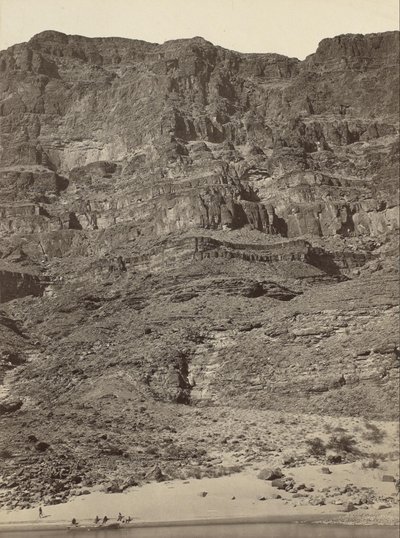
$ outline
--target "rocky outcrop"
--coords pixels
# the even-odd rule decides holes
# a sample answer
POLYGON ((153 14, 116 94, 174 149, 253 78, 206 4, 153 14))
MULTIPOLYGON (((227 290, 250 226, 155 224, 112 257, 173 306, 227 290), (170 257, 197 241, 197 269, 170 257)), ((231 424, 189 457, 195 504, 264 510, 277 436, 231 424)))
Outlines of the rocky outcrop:
POLYGON ((68 229, 105 229, 118 222, 133 222, 141 227, 153 220, 150 231, 158 235, 191 227, 236 228, 245 226, 284 236, 378 235, 393 231, 399 222, 388 180, 377 193, 373 188, 388 164, 386 156, 393 154, 393 137, 397 134, 396 65, 397 32, 364 36, 342 36, 322 42, 316 53, 303 62, 272 54, 246 55, 222 49, 202 39, 180 40, 159 45, 124 39, 91 39, 45 31, 26 43, 1 52, 0 183, 8 204, 17 198, 34 212, 31 219, 19 219, 8 205, 2 209, 3 229, 17 232, 68 229))
POLYGON ((380 413, 394 412, 394 408, 380 402, 381 390, 385 390, 394 397, 399 376, 399 346, 396 340, 391 341, 398 309, 395 288, 398 280, 389 278, 380 284, 380 293, 370 294, 368 302, 361 301, 364 286, 371 290, 376 286, 370 279, 362 281, 356 287, 351 281, 328 286, 317 292, 309 292, 292 299, 284 308, 274 309, 274 320, 269 319, 266 311, 257 317, 257 323, 248 324, 245 328, 227 324, 209 333, 204 342, 196 347, 196 351, 189 365, 189 374, 194 381, 191 396, 195 401, 214 404, 239 397, 243 406, 258 406, 283 410, 308 409, 310 405, 322 412, 343 412, 352 400, 353 413, 358 405, 361 414, 365 405, 380 409, 380 413), (321 312, 317 297, 322 291, 326 308, 321 312), (245 376, 240 364, 245 353, 247 358, 245 376), (373 343, 383 337, 387 343, 382 346, 373 343), (372 326, 381 333, 367 336, 372 326), (371 384, 382 388, 368 392, 371 384), (335 298, 336 294, 348 297, 342 301, 335 298), (351 288, 351 301, 348 293, 351 288))
POLYGON ((38 296, 42 295, 45 288, 45 281, 38 276, 27 272, 22 272, 15 270, 13 271, 8 264, 6 269, 0 267, 0 304, 17 298, 25 297, 26 295, 38 296))

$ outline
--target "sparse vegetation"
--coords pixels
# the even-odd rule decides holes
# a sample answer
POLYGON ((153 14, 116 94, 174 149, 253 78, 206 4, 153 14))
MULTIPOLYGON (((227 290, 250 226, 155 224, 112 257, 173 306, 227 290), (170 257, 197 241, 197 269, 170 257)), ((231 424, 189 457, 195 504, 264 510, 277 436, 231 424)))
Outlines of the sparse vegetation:
POLYGON ((386 432, 374 424, 366 422, 365 425, 366 430, 362 435, 362 436, 364 440, 372 442, 376 444, 381 444, 386 436, 386 432))
POLYGON ((330 449, 334 450, 338 452, 343 452, 351 454, 355 454, 358 450, 356 446, 357 445, 357 441, 353 436, 343 433, 339 434, 332 434, 326 446, 330 449))
POLYGON ((326 454, 326 448, 325 444, 321 438, 317 437, 314 438, 305 440, 307 445, 308 445, 308 449, 310 454, 316 456, 322 456, 326 454))
POLYGON ((362 463, 361 465, 363 469, 374 469, 379 468, 380 465, 378 461, 374 458, 362 463))

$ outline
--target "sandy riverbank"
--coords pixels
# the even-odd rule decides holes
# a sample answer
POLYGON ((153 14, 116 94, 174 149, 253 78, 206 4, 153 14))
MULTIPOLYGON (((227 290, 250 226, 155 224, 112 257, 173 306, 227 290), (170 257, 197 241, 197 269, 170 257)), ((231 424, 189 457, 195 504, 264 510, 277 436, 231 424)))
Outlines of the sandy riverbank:
MULTIPOLYGON (((39 519, 37 508, 24 510, 0 511, 0 531, 11 528, 54 528, 65 527, 74 516, 81 524, 92 523, 96 515, 102 518, 105 514, 114 521, 119 511, 125 515, 132 515, 135 525, 160 525, 174 522, 187 523, 195 521, 234 520, 241 521, 305 521, 316 520, 334 523, 396 525, 400 519, 397 505, 378 510, 377 506, 361 507, 350 513, 341 513, 339 505, 333 504, 335 499, 327 498, 324 506, 311 506, 306 498, 294 498, 291 493, 275 490, 270 482, 257 479, 257 470, 253 468, 244 472, 219 478, 208 478, 147 484, 141 487, 134 487, 123 493, 107 494, 94 487, 90 494, 77 497, 66 503, 44 507, 45 518, 39 519), (281 494, 281 499, 272 498, 275 493, 281 494)), ((386 470, 361 469, 357 463, 333 466, 331 475, 322 474, 319 466, 305 466, 286 470, 286 476, 291 475, 297 483, 313 484, 315 493, 323 492, 324 488, 353 484, 360 488, 372 487, 378 496, 388 498, 394 494, 394 483, 382 482, 382 473, 396 472, 396 462, 386 463, 386 470)))

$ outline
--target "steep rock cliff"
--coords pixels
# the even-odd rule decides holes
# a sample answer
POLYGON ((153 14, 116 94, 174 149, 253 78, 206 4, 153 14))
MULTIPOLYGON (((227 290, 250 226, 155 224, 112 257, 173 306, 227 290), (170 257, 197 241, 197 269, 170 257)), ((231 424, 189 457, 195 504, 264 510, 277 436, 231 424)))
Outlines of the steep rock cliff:
MULTIPOLYGON (((396 338, 397 295, 398 169, 398 33, 340 36, 322 41, 316 52, 303 61, 274 54, 244 54, 220 48, 199 37, 156 44, 117 38, 89 38, 48 31, 0 53, 0 301, 6 312, 0 319, 6 389, 0 395, 3 412, 0 426, 20 455, 32 458, 31 449, 19 435, 22 422, 46 437, 53 448, 41 457, 53 462, 66 455, 76 463, 79 458, 69 451, 79 438, 82 474, 92 483, 99 480, 87 467, 95 459, 106 473, 110 447, 97 451, 92 442, 105 424, 119 435, 134 421, 139 445, 174 421, 178 436, 183 426, 170 402, 199 406, 211 405, 389 418, 396 416, 399 344, 396 338)), ((33 457, 38 466, 37 479, 49 485, 52 480, 33 457)), ((142 465, 153 464, 157 453, 145 454, 142 465)), ((183 442, 177 459, 185 457, 189 445, 183 442)), ((77 476, 72 463, 67 474, 77 476)))

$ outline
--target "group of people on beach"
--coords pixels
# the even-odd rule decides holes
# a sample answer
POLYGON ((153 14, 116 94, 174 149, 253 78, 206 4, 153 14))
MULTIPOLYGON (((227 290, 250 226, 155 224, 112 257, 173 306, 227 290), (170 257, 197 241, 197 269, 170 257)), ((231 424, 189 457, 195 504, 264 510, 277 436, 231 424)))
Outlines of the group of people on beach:
MULTIPOLYGON (((128 523, 132 521, 132 520, 131 516, 123 516, 120 511, 118 514, 117 521, 118 522, 124 523, 128 523)), ((102 520, 96 515, 94 522, 95 525, 101 525, 106 524, 109 520, 109 518, 105 515, 102 520)))
MULTIPOLYGON (((106 515, 101 519, 97 514, 94 520, 94 524, 98 526, 106 525, 110 520, 106 515)), ((117 522, 124 523, 129 523, 133 520, 131 516, 124 516, 119 512, 117 519, 117 522)), ((78 526, 79 524, 76 518, 73 518, 71 522, 72 527, 73 526, 78 526)))
MULTIPOLYGON (((97 514, 94 520, 94 525, 99 526, 106 525, 110 520, 106 515, 101 519, 97 514)), ((118 523, 129 523, 133 520, 131 516, 123 516, 120 511, 116 519, 118 523)), ((397 479, 394 484, 398 496, 400 496, 400 479, 397 479)), ((76 518, 73 518, 71 522, 71 526, 75 527, 80 526, 76 518)), ((47 517, 44 516, 42 507, 39 507, 39 518, 47 517)))
POLYGON ((117 519, 118 522, 125 523, 130 523, 132 521, 132 517, 130 516, 124 516, 119 512, 117 519))
MULTIPOLYGON (((106 514, 102 519, 97 515, 96 516, 94 520, 94 524, 99 526, 107 524, 110 520, 106 514)), ((123 516, 119 511, 117 518, 117 522, 122 523, 129 523, 133 520, 131 516, 123 516)), ((72 527, 73 526, 78 526, 79 524, 76 518, 74 517, 71 522, 72 527)), ((46 516, 44 516, 42 507, 39 507, 39 518, 42 518, 46 516)))

